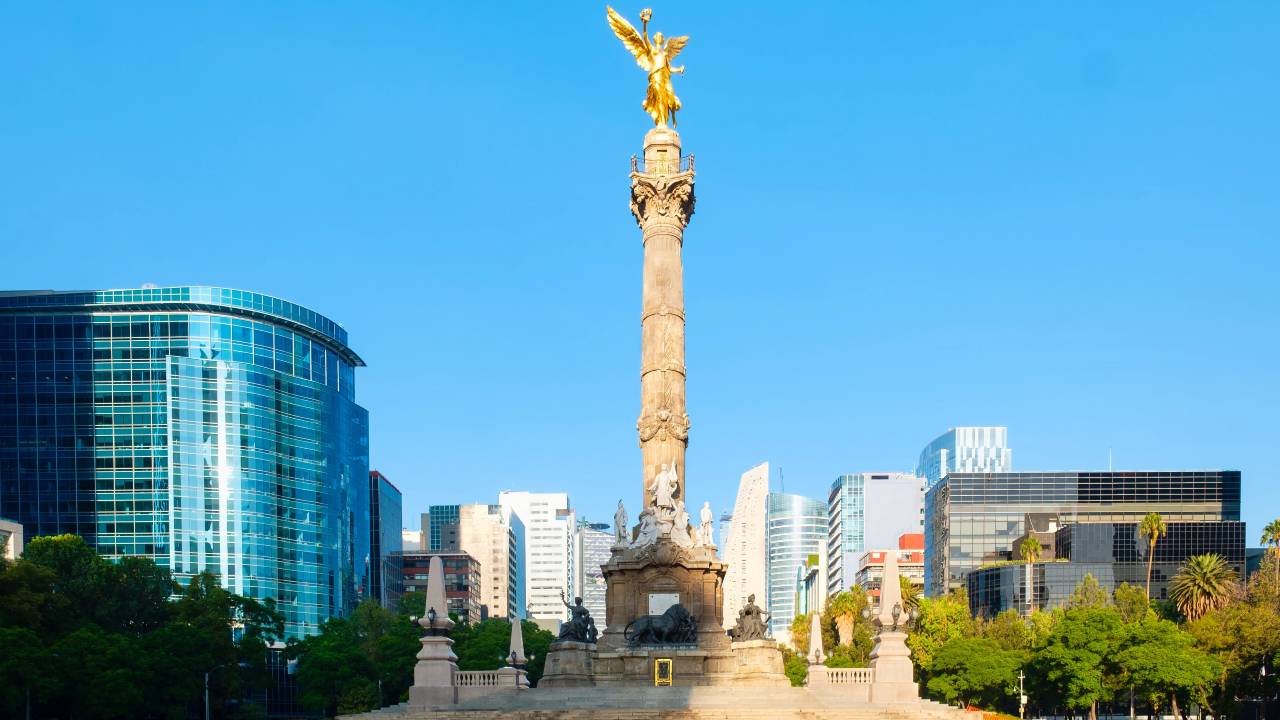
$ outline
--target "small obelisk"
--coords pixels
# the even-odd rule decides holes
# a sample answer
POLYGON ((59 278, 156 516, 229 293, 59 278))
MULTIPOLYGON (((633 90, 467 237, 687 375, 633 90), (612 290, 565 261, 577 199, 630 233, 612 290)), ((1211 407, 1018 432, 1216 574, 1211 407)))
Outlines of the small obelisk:
POLYGON ((419 708, 451 704, 457 701, 453 684, 457 658, 452 650, 453 640, 447 635, 455 624, 449 617, 446 597, 443 561, 439 555, 433 555, 429 562, 424 615, 417 621, 426 632, 421 639, 422 648, 416 655, 417 661, 414 670, 414 683, 410 690, 410 707, 419 708))

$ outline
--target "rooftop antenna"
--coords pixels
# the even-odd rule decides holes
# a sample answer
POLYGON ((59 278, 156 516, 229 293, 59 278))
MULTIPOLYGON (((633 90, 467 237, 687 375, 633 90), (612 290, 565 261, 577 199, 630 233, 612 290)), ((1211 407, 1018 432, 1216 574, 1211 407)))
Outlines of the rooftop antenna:
POLYGON ((1108 449, 1108 468, 1109 472, 1113 471, 1113 456, 1112 449, 1110 446, 1108 449))
POLYGON ((781 488, 781 492, 785 494, 785 479, 783 473, 783 468, 779 465, 779 475, 781 488))

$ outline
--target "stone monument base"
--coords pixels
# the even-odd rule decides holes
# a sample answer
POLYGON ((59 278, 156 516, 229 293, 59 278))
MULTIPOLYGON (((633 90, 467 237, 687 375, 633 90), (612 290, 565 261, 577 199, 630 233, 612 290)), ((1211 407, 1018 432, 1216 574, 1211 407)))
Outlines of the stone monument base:
POLYGON ((871 667, 875 676, 870 688, 870 701, 876 704, 919 703, 918 685, 913 680, 913 664, 910 659, 910 652, 905 642, 908 633, 902 631, 885 629, 879 634, 871 655, 871 667))
POLYGON ((596 644, 568 641, 557 641, 552 643, 545 660, 543 676, 539 683, 539 687, 553 688, 590 686, 594 684, 592 680, 595 668, 596 644))
POLYGON ((750 686, 789 686, 790 682, 785 674, 783 657, 774 639, 733 642, 731 646, 735 657, 734 684, 750 686))
POLYGON ((653 686, 656 661, 660 659, 672 659, 672 685, 678 687, 733 686, 744 687, 786 687, 790 684, 784 672, 782 656, 774 640, 760 640, 732 644, 730 649, 704 649, 700 647, 643 647, 597 650, 595 645, 565 641, 553 644, 547 656, 543 678, 538 687, 555 688, 598 686, 653 686))

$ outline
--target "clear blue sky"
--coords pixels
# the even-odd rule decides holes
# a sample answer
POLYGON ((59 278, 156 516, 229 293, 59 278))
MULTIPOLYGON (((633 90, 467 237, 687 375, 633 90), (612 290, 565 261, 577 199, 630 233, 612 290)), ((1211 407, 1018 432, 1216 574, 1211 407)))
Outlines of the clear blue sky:
MULTIPOLYGON (((1007 424, 1017 469, 1105 469, 1110 446, 1118 469, 1231 468, 1243 470, 1250 543, 1280 510, 1280 343, 1277 339, 1280 221, 1280 3, 1189 3, 667 3, 656 6, 653 29, 692 36, 678 83, 684 146, 697 154, 699 207, 686 236, 691 500, 730 506, 740 472, 765 459, 785 469, 787 490, 821 496, 839 472, 913 468, 921 446, 951 425, 1007 424)), ((603 3, 87 3, 13 3, 0 12, 0 289, 78 289, 200 283, 259 290, 305 304, 343 323, 370 366, 359 373, 357 395, 372 415, 372 461, 405 491, 407 525, 429 503, 493 501, 500 489, 566 490, 584 514, 604 521, 620 496, 634 508, 640 491, 637 439, 641 243, 628 209, 628 164, 646 129, 644 77, 606 27, 603 3)), ((617 6, 633 19, 641 5, 617 6)))

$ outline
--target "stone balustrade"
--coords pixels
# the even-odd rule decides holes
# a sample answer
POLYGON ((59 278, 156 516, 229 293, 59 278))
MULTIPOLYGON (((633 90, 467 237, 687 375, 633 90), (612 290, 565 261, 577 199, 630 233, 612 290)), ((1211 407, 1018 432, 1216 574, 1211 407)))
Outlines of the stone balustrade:
POLYGON ((502 684, 512 684, 511 678, 507 678, 506 683, 502 682, 503 678, 499 671, 457 671, 454 676, 454 687, 497 687, 502 684))
POLYGON ((834 685, 868 685, 872 683, 873 679, 873 668, 827 668, 826 674, 828 683, 834 685))

